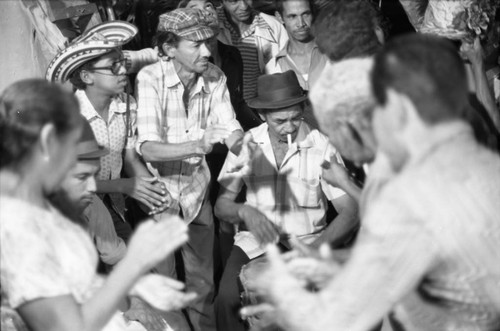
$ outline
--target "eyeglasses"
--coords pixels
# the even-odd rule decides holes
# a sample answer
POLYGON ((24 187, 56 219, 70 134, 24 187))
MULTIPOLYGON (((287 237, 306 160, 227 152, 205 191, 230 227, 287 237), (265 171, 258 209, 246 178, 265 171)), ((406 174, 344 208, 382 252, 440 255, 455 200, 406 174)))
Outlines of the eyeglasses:
MULTIPOLYGON (((99 67, 92 67, 87 69, 91 71, 96 70, 110 70, 113 76, 114 75, 119 75, 120 73, 121 67, 126 68, 126 58, 125 60, 124 58, 117 61, 113 62, 111 66, 99 67)), ((102 74, 106 74, 104 73, 99 73, 102 74)))

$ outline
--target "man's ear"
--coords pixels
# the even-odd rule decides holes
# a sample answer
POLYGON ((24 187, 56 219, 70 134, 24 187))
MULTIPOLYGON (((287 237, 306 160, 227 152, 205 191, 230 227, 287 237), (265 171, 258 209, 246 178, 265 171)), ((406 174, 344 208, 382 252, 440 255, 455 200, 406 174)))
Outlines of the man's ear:
POLYGON ((283 18, 282 18, 281 14, 277 11, 275 11, 275 16, 278 21, 282 24, 284 24, 283 18))
POLYGON ((259 116, 263 122, 267 122, 266 119, 265 115, 259 110, 258 113, 259 116))
POLYGON ((92 85, 93 83, 93 79, 90 72, 89 71, 84 69, 80 71, 80 77, 81 81, 87 85, 92 85))
POLYGON ((163 53, 170 58, 175 58, 176 52, 176 47, 175 47, 169 44, 165 43, 162 46, 163 53))
POLYGON ((413 105, 407 96, 391 88, 387 89, 387 105, 386 109, 391 112, 391 118, 396 127, 397 128, 405 129, 409 118, 408 113, 413 108, 413 105))

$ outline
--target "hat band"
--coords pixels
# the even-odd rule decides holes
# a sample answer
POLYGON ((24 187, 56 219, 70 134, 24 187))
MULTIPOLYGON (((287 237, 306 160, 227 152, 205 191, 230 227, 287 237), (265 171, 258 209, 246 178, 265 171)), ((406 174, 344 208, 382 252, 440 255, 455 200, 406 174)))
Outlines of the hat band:
POLYGON ((295 88, 286 87, 284 88, 271 90, 269 91, 258 91, 258 99, 262 102, 272 102, 281 101, 289 99, 300 98, 304 96, 303 90, 295 88))
POLYGON ((82 142, 78 143, 77 150, 77 154, 80 155, 81 155, 93 152, 99 151, 99 145, 94 141, 84 141, 86 142, 82 142))

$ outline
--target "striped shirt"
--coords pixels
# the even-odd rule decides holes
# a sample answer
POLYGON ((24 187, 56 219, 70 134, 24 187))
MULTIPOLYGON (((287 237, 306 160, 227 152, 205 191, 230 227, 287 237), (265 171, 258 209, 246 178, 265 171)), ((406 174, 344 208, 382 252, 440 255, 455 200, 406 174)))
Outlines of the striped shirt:
MULTIPOLYGON (((295 234, 308 243, 317 238, 326 226, 326 200, 332 200, 346 194, 341 190, 331 186, 321 179, 321 165, 324 160, 329 160, 329 156, 337 152, 329 143, 327 138, 316 130, 311 130, 306 123, 302 123, 296 140, 288 151, 280 167, 277 167, 268 131, 268 125, 265 123, 249 131, 258 147, 250 166, 236 172, 230 172, 239 158, 229 152, 219 177, 219 183, 228 190, 234 192, 239 192, 245 183, 247 189, 246 196, 247 204, 264 213, 269 220, 283 229, 285 233, 295 234)), ((264 251, 254 236, 249 231, 239 231, 235 238, 235 244, 241 248, 251 258, 261 255, 264 251)))
POLYGON ((218 15, 221 32, 218 37, 222 42, 236 46, 241 54, 243 62, 243 96, 245 100, 255 97, 257 94, 257 78, 264 73, 264 65, 278 52, 288 39, 286 31, 282 25, 273 17, 266 15, 267 19, 263 19, 265 14, 257 12, 254 13, 254 18, 249 28, 241 34, 233 27, 226 16, 223 8, 218 8, 218 15), (276 21, 275 26, 271 26, 268 22, 270 20, 276 21))
MULTIPOLYGON (((200 75, 196 84, 190 94, 187 111, 183 101, 184 87, 179 78, 171 61, 162 60, 142 69, 137 76, 137 89, 138 109, 137 122, 138 134, 137 151, 141 154, 141 144, 147 141, 151 141, 167 143, 179 143, 197 140, 202 138, 206 128, 214 124, 226 124, 230 131, 242 129, 235 117, 226 83, 226 78, 220 69, 211 64, 204 73, 200 75)), ((173 213, 180 208, 187 222, 191 222, 197 215, 203 203, 210 178, 210 173, 204 157, 198 156, 175 161, 153 162, 147 164, 149 170, 164 182, 172 197, 176 202, 168 213, 173 213)))

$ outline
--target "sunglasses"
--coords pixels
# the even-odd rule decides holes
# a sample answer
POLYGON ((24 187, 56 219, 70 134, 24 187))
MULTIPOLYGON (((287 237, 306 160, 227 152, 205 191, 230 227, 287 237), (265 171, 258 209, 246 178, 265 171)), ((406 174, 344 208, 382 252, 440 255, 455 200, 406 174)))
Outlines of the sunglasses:
MULTIPOLYGON (((126 58, 125 60, 124 58, 117 61, 113 62, 111 66, 98 67, 94 67, 88 68, 89 71, 100 70, 110 70, 113 76, 114 75, 119 75, 120 73, 121 67, 126 68, 126 58)), ((100 73, 103 74, 105 73, 100 73)))

